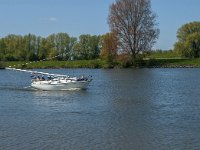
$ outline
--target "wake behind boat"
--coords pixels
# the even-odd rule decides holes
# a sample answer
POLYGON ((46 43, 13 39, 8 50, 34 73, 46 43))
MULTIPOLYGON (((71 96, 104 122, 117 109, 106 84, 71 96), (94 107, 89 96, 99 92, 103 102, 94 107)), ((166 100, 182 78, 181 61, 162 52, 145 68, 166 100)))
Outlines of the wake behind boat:
POLYGON ((5 69, 31 73, 32 75, 32 80, 31 87, 33 87, 35 89, 47 91, 51 91, 68 90, 85 89, 87 89, 88 86, 91 81, 92 81, 91 76, 85 77, 84 76, 78 77, 71 77, 66 75, 56 74, 52 74, 44 72, 40 72, 27 70, 12 68, 13 67, 8 67, 5 69))

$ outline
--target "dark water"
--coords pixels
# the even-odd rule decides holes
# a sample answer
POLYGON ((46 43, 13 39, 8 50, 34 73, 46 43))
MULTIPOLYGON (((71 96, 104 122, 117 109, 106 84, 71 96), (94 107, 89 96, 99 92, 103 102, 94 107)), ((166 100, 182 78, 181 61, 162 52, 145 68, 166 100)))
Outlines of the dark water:
POLYGON ((30 81, 29 74, 9 71, 4 70, 0 70, 0 150, 44 149, 49 150, 49 149, 92 150, 96 149, 105 150, 163 150, 167 149, 172 150, 192 150, 200 149, 200 69, 134 69, 92 70, 88 69, 66 70, 60 70, 41 70, 54 73, 65 73, 73 75, 80 74, 88 74, 93 76, 94 80, 86 91, 70 91, 60 92, 34 91, 29 88, 30 81))

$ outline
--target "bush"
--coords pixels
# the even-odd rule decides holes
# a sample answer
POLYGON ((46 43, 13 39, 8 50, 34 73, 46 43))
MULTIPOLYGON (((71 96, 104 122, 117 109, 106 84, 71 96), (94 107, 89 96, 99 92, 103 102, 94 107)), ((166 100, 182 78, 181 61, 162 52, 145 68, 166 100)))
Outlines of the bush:
POLYGON ((144 67, 145 66, 145 62, 142 57, 138 57, 140 58, 135 58, 133 61, 133 66, 136 67, 144 67))
POLYGON ((150 67, 158 65, 158 64, 156 59, 150 59, 145 61, 145 65, 146 67, 150 67))
POLYGON ((117 59, 118 65, 119 67, 123 68, 127 68, 133 65, 133 62, 130 56, 125 54, 120 54, 122 55, 119 55, 117 59))
POLYGON ((1 61, 0 62, 0 69, 6 68, 5 67, 5 63, 1 61))
POLYGON ((6 60, 4 61, 16 61, 16 58, 11 54, 6 54, 4 59, 6 60))

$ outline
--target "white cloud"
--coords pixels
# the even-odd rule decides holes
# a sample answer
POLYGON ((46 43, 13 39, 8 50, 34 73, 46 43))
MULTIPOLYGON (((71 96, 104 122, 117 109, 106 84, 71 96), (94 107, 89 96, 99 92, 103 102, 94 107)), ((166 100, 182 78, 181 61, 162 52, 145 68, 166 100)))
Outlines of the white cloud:
POLYGON ((50 22, 54 22, 57 21, 57 18, 55 17, 51 17, 48 19, 50 22))
POLYGON ((40 20, 47 22, 55 22, 59 20, 55 17, 49 17, 47 18, 41 18, 40 20))

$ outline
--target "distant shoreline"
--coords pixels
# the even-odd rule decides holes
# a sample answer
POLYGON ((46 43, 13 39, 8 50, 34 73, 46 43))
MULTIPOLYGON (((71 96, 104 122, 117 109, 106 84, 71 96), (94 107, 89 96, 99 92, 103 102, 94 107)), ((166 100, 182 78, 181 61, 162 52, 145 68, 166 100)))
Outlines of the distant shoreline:
POLYGON ((195 59, 185 59, 175 58, 169 59, 165 58, 163 59, 147 59, 136 61, 135 64, 127 64, 127 62, 118 62, 110 63, 104 60, 97 59, 95 60, 86 60, 66 61, 45 61, 37 63, 34 63, 28 64, 25 62, 14 61, 0 62, 0 69, 4 69, 9 66, 16 68, 31 69, 50 69, 69 68, 86 68, 95 69, 102 68, 106 69, 119 68, 200 68, 200 60, 199 58, 195 59), (26 64, 28 65, 23 65, 26 64))

